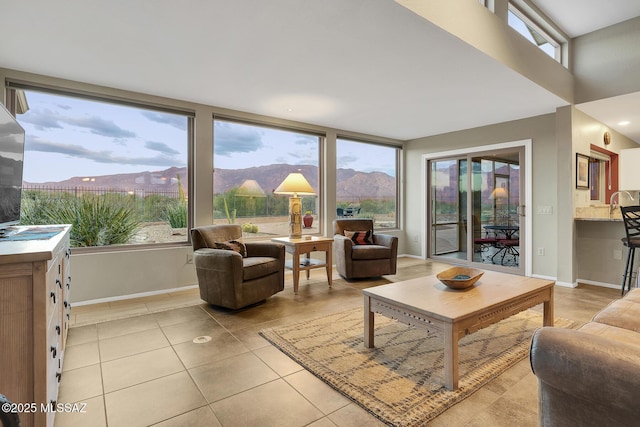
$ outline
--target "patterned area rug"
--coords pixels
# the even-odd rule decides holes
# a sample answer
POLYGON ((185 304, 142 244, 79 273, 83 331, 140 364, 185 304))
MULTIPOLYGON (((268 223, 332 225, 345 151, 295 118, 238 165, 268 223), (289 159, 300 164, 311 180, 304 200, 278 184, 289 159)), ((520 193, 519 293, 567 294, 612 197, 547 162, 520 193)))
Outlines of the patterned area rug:
MULTIPOLYGON (((259 333, 282 351, 315 375, 389 425, 408 427, 421 426, 466 397, 528 355, 530 339, 534 330, 542 325, 542 315, 532 310, 525 311, 463 338, 459 342, 459 390, 449 391, 443 387, 443 344, 441 338, 376 314, 375 323, 375 349, 366 349, 363 343, 363 309, 354 309, 290 325, 264 330, 259 333)), ((574 322, 564 319, 555 319, 555 327, 575 327, 574 322)))

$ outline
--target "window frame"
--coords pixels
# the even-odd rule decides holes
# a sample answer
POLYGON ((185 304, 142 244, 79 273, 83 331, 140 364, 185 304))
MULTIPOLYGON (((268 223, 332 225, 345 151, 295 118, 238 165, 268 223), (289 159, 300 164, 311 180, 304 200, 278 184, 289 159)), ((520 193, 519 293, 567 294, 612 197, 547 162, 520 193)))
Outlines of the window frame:
MULTIPOLYGON (((340 140, 351 142, 374 145, 383 147, 392 148, 395 150, 395 157, 394 162, 396 174, 395 179, 395 211, 394 209, 395 227, 384 228, 385 231, 396 231, 401 229, 401 218, 400 214, 401 210, 401 192, 400 177, 402 172, 401 167, 402 163, 401 161, 403 149, 401 145, 392 144, 357 138, 342 134, 338 134, 336 138, 336 173, 337 169, 338 148, 340 140)), ((337 206, 337 196, 335 193, 334 197, 337 206)), ((337 172, 336 174, 336 190, 337 188, 337 172)))
MULTIPOLYGON (((560 30, 559 30, 554 22, 540 11, 525 0, 510 0, 508 3, 508 12, 512 13, 526 25, 530 27, 546 40, 550 45, 554 47, 554 54, 553 59, 568 68, 568 62, 569 48, 568 37, 560 30)), ((535 46, 542 50, 536 43, 531 43, 535 46)), ((509 25, 515 31, 523 37, 517 30, 509 25)), ((508 23, 508 16, 506 20, 508 23)))
MULTIPOLYGON (((130 98, 71 88, 26 81, 16 80, 7 78, 4 85, 5 95, 13 115, 23 104, 19 103, 24 97, 20 91, 31 91, 84 100, 158 112, 181 115, 187 119, 186 139, 187 185, 187 230, 194 225, 194 156, 195 126, 195 110, 170 106, 158 103, 141 101, 130 98)), ((91 253, 126 251, 188 246, 192 245, 190 233, 186 233, 184 241, 170 242, 119 244, 100 246, 73 247, 74 253, 86 254, 91 253)))
MULTIPOLYGON (((318 138, 318 178, 317 186, 318 192, 316 196, 317 204, 317 221, 318 231, 311 233, 305 233, 303 228, 303 235, 324 235, 325 229, 325 219, 323 215, 326 198, 324 183, 325 169, 324 160, 324 156, 326 140, 326 133, 316 131, 302 127, 279 125, 258 120, 253 120, 230 115, 218 114, 213 114, 212 121, 212 127, 213 131, 212 136, 212 173, 216 170, 215 153, 215 122, 218 121, 261 128, 306 135, 318 138)), ((242 235, 244 240, 265 240, 260 236, 254 237, 242 235)), ((284 237, 288 234, 279 234, 272 237, 284 237)), ((212 212, 213 218, 215 220, 215 212, 212 212)), ((215 191, 211 196, 215 199, 215 191)), ((215 174, 213 174, 213 179, 215 182, 215 174)), ((216 186, 214 182, 212 189, 216 186)))

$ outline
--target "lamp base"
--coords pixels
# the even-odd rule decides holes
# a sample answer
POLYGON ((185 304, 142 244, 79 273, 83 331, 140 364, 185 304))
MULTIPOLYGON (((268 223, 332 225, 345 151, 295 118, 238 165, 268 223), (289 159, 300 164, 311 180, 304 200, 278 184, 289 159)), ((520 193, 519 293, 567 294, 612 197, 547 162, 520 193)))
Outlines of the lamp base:
POLYGON ((293 196, 289 198, 289 238, 302 238, 302 205, 301 198, 293 196))

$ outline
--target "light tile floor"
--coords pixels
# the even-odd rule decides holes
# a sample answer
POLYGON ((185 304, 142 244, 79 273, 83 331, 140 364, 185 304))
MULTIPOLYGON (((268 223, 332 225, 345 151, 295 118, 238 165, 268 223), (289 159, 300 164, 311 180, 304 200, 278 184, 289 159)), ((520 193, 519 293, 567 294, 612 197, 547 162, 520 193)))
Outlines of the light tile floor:
MULTIPOLYGON (((86 403, 86 413, 60 413, 56 415, 55 427, 214 426, 291 426, 327 427, 332 426, 383 426, 378 420, 312 375, 272 346, 257 333, 262 329, 363 305, 361 289, 372 285, 369 281, 346 282, 334 273, 334 286, 328 289, 323 270, 313 270, 310 280, 302 279, 298 295, 293 294, 291 273, 286 276, 286 290, 270 298, 264 303, 236 313, 207 306, 199 298, 197 289, 125 301, 71 308, 73 326, 69 332, 58 403, 86 403), (195 344, 194 337, 211 336, 211 341, 195 344)), ((537 385, 526 358, 462 402, 449 409, 431 422, 431 426, 537 426, 537 385)), ((619 290, 580 285, 574 289, 556 287, 555 314, 581 322, 587 321, 606 304, 619 296, 619 290)), ((400 257, 398 275, 385 277, 390 281, 398 281, 437 273, 449 265, 400 257)))

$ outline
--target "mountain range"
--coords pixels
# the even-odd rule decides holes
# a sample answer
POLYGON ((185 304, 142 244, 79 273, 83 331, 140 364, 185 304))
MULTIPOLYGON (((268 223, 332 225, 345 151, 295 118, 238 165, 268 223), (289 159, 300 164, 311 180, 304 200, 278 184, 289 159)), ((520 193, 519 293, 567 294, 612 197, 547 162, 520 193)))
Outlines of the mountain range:
MULTIPOLYGON (((178 190, 178 182, 181 182, 183 188, 186 192, 188 186, 186 168, 173 167, 160 171, 148 171, 136 173, 107 175, 91 177, 73 177, 66 180, 55 182, 33 183, 24 182, 28 186, 32 186, 74 188, 78 187, 108 189, 127 191, 144 190, 150 192, 174 192, 178 190)), ((317 192, 319 191, 318 170, 316 166, 304 165, 272 164, 264 166, 241 169, 222 169, 214 168, 213 178, 214 182, 214 193, 218 194, 240 186, 248 179, 255 180, 264 193, 270 193, 278 187, 290 172, 301 172, 317 192)), ((352 200, 365 197, 378 198, 394 198, 396 193, 396 181, 394 177, 381 172, 362 172, 351 169, 338 169, 336 173, 336 192, 337 200, 352 200)))

